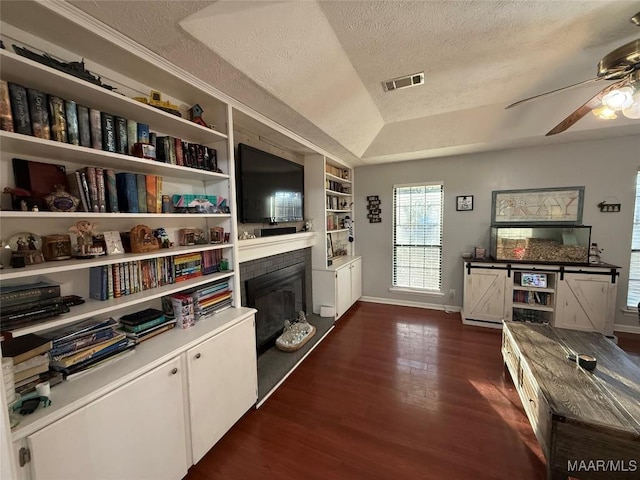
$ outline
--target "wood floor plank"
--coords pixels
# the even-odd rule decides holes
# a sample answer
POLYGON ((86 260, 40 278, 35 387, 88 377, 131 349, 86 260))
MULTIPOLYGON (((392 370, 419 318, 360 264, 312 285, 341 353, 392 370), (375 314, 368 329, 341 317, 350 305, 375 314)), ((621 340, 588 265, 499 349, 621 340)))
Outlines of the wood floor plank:
MULTIPOLYGON (((462 325, 459 315, 429 310, 361 302, 337 322, 335 329, 259 409, 248 412, 199 463, 190 469, 187 480, 355 479, 496 480, 541 480, 546 478, 545 461, 502 360, 500 331, 462 325)), ((640 342, 626 336, 622 339, 633 351, 640 352, 640 342)))

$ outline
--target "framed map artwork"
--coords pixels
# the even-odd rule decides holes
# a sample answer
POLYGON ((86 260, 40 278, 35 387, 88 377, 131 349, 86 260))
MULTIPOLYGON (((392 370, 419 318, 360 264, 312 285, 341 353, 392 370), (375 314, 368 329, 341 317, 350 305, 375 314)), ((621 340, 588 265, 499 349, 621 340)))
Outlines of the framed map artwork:
POLYGON ((564 187, 536 189, 492 191, 492 216, 491 221, 492 225, 503 224, 515 225, 520 224, 555 224, 580 225, 582 221, 584 194, 584 186, 579 187, 564 187))

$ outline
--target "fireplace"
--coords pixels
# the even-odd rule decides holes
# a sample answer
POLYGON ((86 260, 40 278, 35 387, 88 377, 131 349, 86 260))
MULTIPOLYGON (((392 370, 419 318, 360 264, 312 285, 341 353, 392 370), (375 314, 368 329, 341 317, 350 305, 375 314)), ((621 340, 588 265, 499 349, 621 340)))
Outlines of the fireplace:
POLYGON ((256 344, 258 355, 272 347, 275 343, 275 339, 282 333, 284 320, 292 320, 296 318, 299 311, 306 311, 306 277, 305 273, 306 267, 305 262, 300 262, 245 281, 247 306, 256 308, 256 344))

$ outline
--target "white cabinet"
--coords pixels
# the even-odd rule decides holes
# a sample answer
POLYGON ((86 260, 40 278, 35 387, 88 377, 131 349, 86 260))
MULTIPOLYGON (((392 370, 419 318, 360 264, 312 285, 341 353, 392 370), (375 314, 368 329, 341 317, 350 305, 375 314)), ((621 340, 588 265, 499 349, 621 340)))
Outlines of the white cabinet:
POLYGON ((463 305, 462 312, 463 322, 470 320, 499 323, 504 319, 510 319, 510 309, 508 305, 506 292, 507 288, 507 271, 487 268, 465 268, 463 305))
POLYGON ((176 358, 28 437, 33 480, 56 479, 113 479, 134 478, 138 480, 179 479, 186 474, 189 464, 187 459, 184 403, 182 391, 182 380, 183 374, 179 358, 176 358))
POLYGON ((188 368, 188 383, 193 459, 193 464, 197 463, 207 452, 257 400, 257 368, 254 318, 252 316, 226 330, 186 352, 188 368))
POLYGON ((342 316, 362 295, 362 257, 344 257, 338 263, 327 269, 314 269, 312 273, 312 279, 314 287, 313 304, 313 309, 314 313, 320 313, 321 307, 328 307, 334 310, 336 320, 342 316))

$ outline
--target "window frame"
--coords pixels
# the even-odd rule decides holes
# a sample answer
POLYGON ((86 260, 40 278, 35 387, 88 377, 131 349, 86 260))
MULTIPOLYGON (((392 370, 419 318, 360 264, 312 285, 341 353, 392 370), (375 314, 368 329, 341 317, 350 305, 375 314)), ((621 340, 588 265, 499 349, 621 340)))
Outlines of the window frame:
POLYGON ((634 253, 640 256, 640 248, 633 249, 635 243, 640 244, 640 168, 636 174, 634 208, 634 212, 632 226, 632 235, 630 248, 629 269, 627 288, 627 292, 625 304, 627 309, 631 311, 638 311, 638 302, 640 302, 640 295, 638 295, 632 302, 630 297, 631 293, 631 287, 632 283, 637 285, 640 284, 640 269, 633 269, 633 261, 634 253), (636 224, 638 227, 637 231, 638 236, 636 239, 636 224), (634 273, 636 274, 634 279, 632 279, 634 273))
MULTIPOLYGON (((432 181, 430 182, 420 182, 405 184, 394 184, 392 187, 392 218, 391 241, 392 245, 391 266, 391 284, 390 291, 412 293, 424 293, 439 296, 444 296, 442 288, 443 282, 442 276, 443 270, 443 261, 444 216, 445 203, 444 194, 444 181, 432 181), (434 186, 440 186, 440 217, 439 221, 440 233, 439 256, 439 284, 437 288, 427 288, 404 286, 396 285, 396 231, 396 190, 400 188, 423 187, 431 187, 434 186)), ((423 245, 428 247, 433 245, 423 245)))

